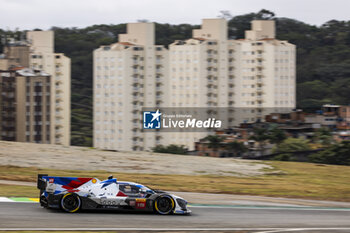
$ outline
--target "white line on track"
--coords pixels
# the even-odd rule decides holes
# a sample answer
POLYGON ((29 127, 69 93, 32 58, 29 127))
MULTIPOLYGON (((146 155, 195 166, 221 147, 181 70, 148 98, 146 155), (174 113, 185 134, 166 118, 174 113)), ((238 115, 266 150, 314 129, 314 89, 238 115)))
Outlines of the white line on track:
POLYGON ((275 233, 283 232, 314 231, 349 231, 350 227, 342 227, 344 228, 338 227, 340 228, 0 228, 0 231, 259 231, 255 233, 275 233))
MULTIPOLYGON (((344 208, 324 207, 318 207, 320 208, 314 207, 280 207, 270 206, 272 207, 266 206, 260 206, 262 207, 256 206, 231 206, 229 205, 225 206, 207 205, 209 206, 204 205, 202 206, 192 205, 187 206, 191 209, 194 208, 224 208, 239 209, 260 210, 285 210, 306 211, 341 211, 350 212, 350 208, 344 208)), ((23 203, 27 203, 38 204, 37 202, 31 201, 15 201, 5 197, 0 197, 0 202, 23 203)))
POLYGON ((321 211, 350 211, 350 208, 342 208, 322 207, 318 208, 300 207, 265 207, 267 206, 258 207, 252 206, 254 207, 248 206, 214 206, 216 205, 210 206, 190 206, 192 205, 188 206, 190 209, 193 208, 224 208, 243 209, 262 210, 302 210, 321 211))
POLYGON ((0 197, 0 202, 14 202, 14 201, 6 197, 0 197))
POLYGON ((350 228, 286 228, 284 229, 277 229, 264 231, 254 232, 257 233, 275 233, 288 232, 292 232, 309 231, 347 231, 347 233, 350 229, 350 228))

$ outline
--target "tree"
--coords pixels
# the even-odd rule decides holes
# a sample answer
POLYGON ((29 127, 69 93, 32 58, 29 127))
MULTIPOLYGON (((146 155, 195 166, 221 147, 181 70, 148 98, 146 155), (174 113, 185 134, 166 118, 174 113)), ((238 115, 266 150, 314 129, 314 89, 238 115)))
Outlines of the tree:
POLYGON ((228 151, 233 153, 235 157, 236 156, 240 156, 240 155, 248 150, 245 145, 241 142, 235 141, 231 141, 233 142, 227 142, 229 143, 225 144, 225 147, 228 151))
POLYGON ((176 145, 172 144, 167 146, 159 145, 158 145, 152 148, 152 151, 158 153, 162 153, 179 154, 187 154, 188 150, 184 145, 176 145))
POLYGON ((209 142, 208 145, 208 147, 214 149, 212 150, 217 151, 222 145, 222 143, 224 139, 223 137, 216 135, 209 135, 204 139, 209 142))
POLYGON ((287 138, 281 143, 277 145, 273 148, 273 153, 282 153, 277 156, 274 157, 274 159, 278 160, 282 160, 286 161, 290 160, 293 153, 287 153, 290 152, 306 151, 311 150, 311 148, 308 143, 308 141, 303 139, 297 138, 287 138))
POLYGON ((332 132, 327 128, 323 127, 318 129, 317 129, 313 138, 314 142, 319 143, 326 146, 330 145, 333 141, 333 139, 332 132))
POLYGON ((222 10, 218 16, 219 18, 223 18, 227 20, 233 19, 231 18, 233 17, 231 13, 231 12, 226 10, 222 10))
POLYGON ((269 139, 270 143, 275 144, 279 144, 284 141, 287 137, 283 130, 282 130, 278 128, 273 128, 269 133, 269 139))
POLYGON ((258 142, 258 146, 261 154, 267 141, 268 139, 269 141, 268 130, 264 128, 254 128, 253 131, 254 134, 248 138, 251 140, 255 140, 254 141, 258 142))
POLYGON ((320 152, 316 154, 314 154, 309 157, 309 161, 311 162, 320 163, 330 164, 343 165, 350 165, 350 141, 343 141, 343 142, 336 144, 332 145, 323 151, 320 152))

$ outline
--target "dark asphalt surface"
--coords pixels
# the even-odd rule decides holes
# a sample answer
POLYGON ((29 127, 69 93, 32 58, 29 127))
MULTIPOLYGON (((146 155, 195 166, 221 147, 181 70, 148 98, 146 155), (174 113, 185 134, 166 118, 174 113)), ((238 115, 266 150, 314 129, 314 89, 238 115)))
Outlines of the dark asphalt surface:
POLYGON ((315 227, 319 228, 338 227, 349 227, 349 230, 344 232, 350 232, 350 210, 317 210, 311 209, 275 208, 231 208, 209 207, 190 207, 193 213, 188 216, 175 215, 167 216, 163 216, 150 213, 129 212, 121 211, 87 211, 72 214, 41 208, 38 203, 5 203, 0 203, 0 229, 11 228, 261 228, 304 228, 315 227))

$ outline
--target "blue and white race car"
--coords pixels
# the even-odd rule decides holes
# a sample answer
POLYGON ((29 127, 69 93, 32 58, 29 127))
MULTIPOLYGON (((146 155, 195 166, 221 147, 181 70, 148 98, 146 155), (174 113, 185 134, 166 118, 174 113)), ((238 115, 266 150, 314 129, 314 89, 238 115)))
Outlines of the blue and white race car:
POLYGON ((42 207, 61 209, 67 212, 73 213, 81 209, 124 209, 148 211, 153 211, 159 214, 188 214, 192 212, 187 207, 187 201, 182 198, 166 192, 152 189, 140 184, 132 182, 127 182, 119 181, 111 176, 106 180, 102 181, 96 178, 68 177, 58 177, 38 174, 37 186, 40 191, 40 203, 42 207))

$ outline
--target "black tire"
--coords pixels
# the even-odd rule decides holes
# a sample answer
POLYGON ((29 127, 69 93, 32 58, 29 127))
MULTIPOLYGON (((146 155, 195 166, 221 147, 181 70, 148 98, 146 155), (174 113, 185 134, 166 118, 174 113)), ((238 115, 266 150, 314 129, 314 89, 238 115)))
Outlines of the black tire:
POLYGON ((66 193, 62 198, 60 202, 60 206, 62 209, 63 210, 67 212, 72 213, 76 212, 80 209, 81 205, 81 200, 78 195, 71 193, 66 193))
POLYGON ((175 207, 175 202, 172 197, 168 196, 169 195, 165 195, 157 198, 154 203, 154 211, 159 214, 165 215, 170 214, 172 214, 175 207))
POLYGON ((40 205, 45 208, 48 208, 48 202, 46 197, 42 195, 41 197, 40 195, 40 205))

